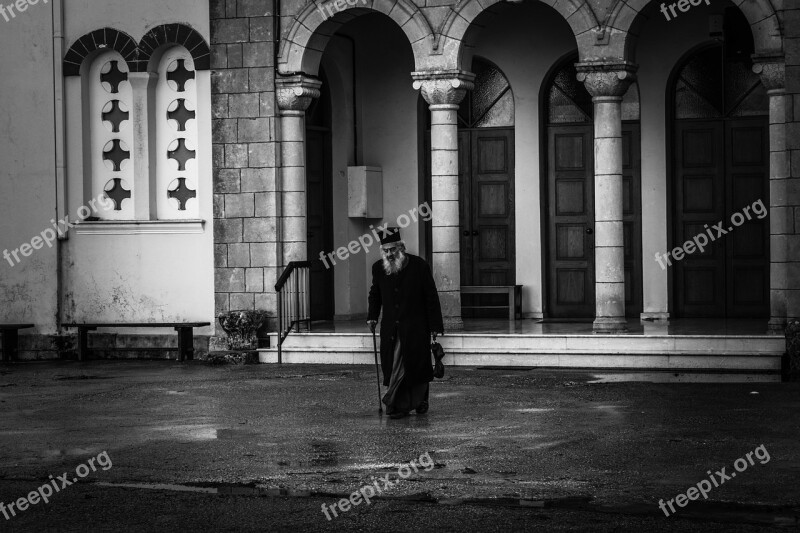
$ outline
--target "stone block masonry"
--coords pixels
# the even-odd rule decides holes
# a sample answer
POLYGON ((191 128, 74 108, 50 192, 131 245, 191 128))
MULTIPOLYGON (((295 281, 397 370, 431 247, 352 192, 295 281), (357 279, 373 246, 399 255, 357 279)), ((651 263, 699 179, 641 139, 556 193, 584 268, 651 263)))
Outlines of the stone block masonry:
POLYGON ((273 23, 274 5, 271 0, 210 0, 211 30, 214 176, 215 258, 215 313, 241 309, 265 309, 274 317, 273 287, 280 262, 277 229, 276 195, 279 158, 275 96, 273 23))

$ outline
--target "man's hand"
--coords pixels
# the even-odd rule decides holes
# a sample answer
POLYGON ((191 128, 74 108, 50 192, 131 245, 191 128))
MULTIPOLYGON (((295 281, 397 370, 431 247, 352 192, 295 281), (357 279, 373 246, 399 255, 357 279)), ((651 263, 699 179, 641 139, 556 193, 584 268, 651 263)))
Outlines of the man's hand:
POLYGON ((377 322, 376 320, 367 320, 367 324, 369 327, 371 332, 374 333, 376 328, 377 322))

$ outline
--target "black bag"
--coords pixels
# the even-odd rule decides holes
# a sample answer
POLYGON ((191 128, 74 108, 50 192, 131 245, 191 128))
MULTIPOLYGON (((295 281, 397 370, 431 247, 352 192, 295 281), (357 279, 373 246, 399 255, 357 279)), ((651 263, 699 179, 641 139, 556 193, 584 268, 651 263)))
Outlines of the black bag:
POLYGON ((434 357, 435 364, 434 367, 433 376, 436 378, 443 378, 445 369, 442 360, 445 355, 444 351, 442 347, 439 343, 435 341, 431 343, 431 351, 434 357))

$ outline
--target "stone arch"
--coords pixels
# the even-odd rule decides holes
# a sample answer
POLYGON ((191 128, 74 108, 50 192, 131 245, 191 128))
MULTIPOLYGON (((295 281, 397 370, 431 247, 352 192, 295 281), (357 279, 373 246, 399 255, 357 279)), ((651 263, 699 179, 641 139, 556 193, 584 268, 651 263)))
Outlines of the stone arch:
POLYGON ((108 27, 93 31, 82 36, 73 43, 65 55, 63 62, 63 76, 76 76, 80 75, 81 66, 86 58, 99 50, 112 49, 118 52, 126 62, 130 71, 137 71, 138 46, 135 40, 127 33, 108 27))
POLYGON ((348 7, 330 17, 322 11, 323 7, 312 1, 296 15, 295 19, 285 38, 281 39, 279 54, 279 69, 282 74, 292 74, 301 73, 316 75, 327 42, 337 29, 347 22, 364 13, 377 12, 387 15, 395 22, 406 35, 414 53, 416 68, 421 68, 434 43, 433 32, 427 20, 418 7, 409 0, 347 0, 348 7))
POLYGON ((145 71, 154 52, 164 45, 174 44, 183 46, 191 54, 196 70, 210 70, 210 48, 200 33, 185 24, 173 23, 154 27, 143 36, 139 44, 139 52, 138 61, 139 71, 145 71))
MULTIPOLYGON (((503 0, 463 0, 454 7, 441 26, 441 39, 437 43, 437 52, 442 54, 443 68, 468 70, 461 67, 463 60, 463 43, 470 27, 476 19, 493 5, 503 0)), ((578 42, 579 53, 583 61, 584 51, 589 46, 581 46, 584 41, 587 45, 595 42, 597 32, 600 28, 600 24, 597 19, 587 0, 539 0, 543 3, 555 9, 566 21, 570 26, 578 42)))
MULTIPOLYGON (((658 0, 617 0, 603 28, 609 36, 609 45, 614 54, 621 59, 633 60, 635 53, 635 44, 638 33, 637 25, 641 22, 640 12, 652 2, 658 0)), ((781 55, 783 50, 782 43, 782 30, 779 18, 770 0, 730 0, 742 12, 750 24, 754 39, 756 55, 781 55)))

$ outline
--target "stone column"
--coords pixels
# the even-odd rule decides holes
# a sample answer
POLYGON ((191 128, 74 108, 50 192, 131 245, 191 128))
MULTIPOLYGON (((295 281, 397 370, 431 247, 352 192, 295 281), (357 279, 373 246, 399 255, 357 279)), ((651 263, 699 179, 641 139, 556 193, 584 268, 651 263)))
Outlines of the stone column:
POLYGON ((457 116, 458 106, 468 90, 473 88, 474 75, 463 71, 452 70, 448 71, 434 71, 412 72, 413 87, 421 92, 431 111, 432 250, 433 275, 439 292, 446 329, 463 329, 461 312, 459 189, 458 174, 458 135, 457 116))
POLYGON ((593 328, 596 333, 616 333, 626 331, 625 306, 623 218, 623 182, 621 102, 623 96, 635 78, 635 66, 626 62, 620 63, 597 62, 576 65, 578 72, 577 79, 584 83, 593 98, 594 108, 594 126, 595 262, 595 289, 596 315, 593 328))
POLYGON ((279 230, 281 241, 281 271, 289 262, 306 260, 307 252, 307 243, 305 151, 305 111, 313 99, 320 96, 321 81, 301 75, 296 75, 290 77, 278 78, 276 82, 281 131, 280 135, 281 177, 278 199, 280 206, 279 230))
POLYGON ((796 249, 800 242, 795 232, 794 222, 794 212, 797 199, 792 197, 792 179, 790 175, 788 155, 786 151, 786 123, 787 99, 785 89, 785 66, 782 57, 754 57, 753 71, 759 75, 769 97, 769 136, 770 170, 770 315, 768 326, 769 333, 783 334, 789 316, 787 306, 787 291, 794 288, 789 286, 788 266, 792 259, 796 262, 798 258, 789 257, 790 250, 796 249))

